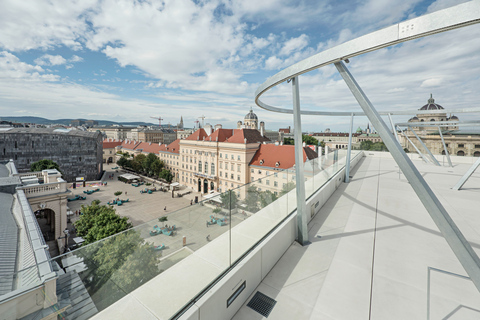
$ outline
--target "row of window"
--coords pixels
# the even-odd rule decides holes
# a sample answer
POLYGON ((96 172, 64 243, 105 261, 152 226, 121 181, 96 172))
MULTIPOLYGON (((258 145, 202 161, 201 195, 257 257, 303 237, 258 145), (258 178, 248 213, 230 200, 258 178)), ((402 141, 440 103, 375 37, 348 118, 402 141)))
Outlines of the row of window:
MULTIPOLYGON (((239 164, 237 164, 237 172, 241 172, 241 165, 239 164)), ((230 164, 231 171, 234 171, 235 164, 233 163, 230 164)), ((226 164, 225 162, 225 170, 228 170, 229 165, 228 161, 226 164)), ((219 165, 220 169, 223 169, 223 162, 220 162, 219 165)))
MULTIPOLYGON (((235 158, 234 154, 231 154, 230 157, 231 155, 231 160, 235 160, 235 158)), ((241 160, 241 156, 239 155, 237 155, 237 160, 239 161, 241 160)), ((230 155, 227 154, 226 153, 224 159, 228 159, 228 157, 230 155)), ((223 154, 221 152, 219 155, 220 158, 223 158, 223 154)))
MULTIPOLYGON (((210 169, 210 173, 211 175, 215 175, 215 167, 214 163, 211 163, 210 169)), ((199 161, 198 166, 198 172, 202 173, 202 161, 199 161)), ((205 174, 208 174, 208 162, 205 162, 204 168, 205 170, 205 174)))

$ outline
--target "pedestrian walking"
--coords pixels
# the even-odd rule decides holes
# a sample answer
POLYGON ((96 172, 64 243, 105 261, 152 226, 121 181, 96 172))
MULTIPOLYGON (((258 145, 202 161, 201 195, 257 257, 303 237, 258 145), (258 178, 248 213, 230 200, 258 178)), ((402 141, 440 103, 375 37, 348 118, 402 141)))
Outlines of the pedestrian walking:
POLYGON ((127 195, 127 191, 125 191, 125 195, 127 195))
POLYGON ((193 200, 191 200, 190 203, 190 205, 193 205, 193 200))
POLYGON ((166 205, 164 208, 164 211, 168 210, 167 209, 166 205))

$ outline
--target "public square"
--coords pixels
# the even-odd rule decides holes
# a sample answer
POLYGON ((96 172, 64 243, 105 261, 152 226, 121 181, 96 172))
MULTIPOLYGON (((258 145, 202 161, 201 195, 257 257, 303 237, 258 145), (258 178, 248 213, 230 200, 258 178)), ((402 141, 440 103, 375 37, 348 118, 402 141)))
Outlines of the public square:
MULTIPOLYGON (((76 195, 86 196, 86 200, 79 200, 67 202, 69 209, 73 214, 68 225, 69 230, 73 229, 73 223, 81 217, 74 212, 80 212, 82 205, 90 205, 93 200, 101 200, 100 206, 106 204, 117 198, 128 200, 120 206, 112 205, 120 216, 128 217, 134 228, 140 231, 142 236, 146 241, 155 245, 165 244, 165 248, 162 252, 162 256, 166 257, 173 253, 185 257, 185 247, 188 251, 193 252, 230 229, 231 224, 236 225, 247 217, 237 213, 232 215, 231 222, 227 215, 226 225, 222 226, 217 224, 207 225, 216 205, 212 204, 195 203, 195 196, 202 202, 202 194, 193 191, 185 196, 172 198, 172 191, 155 191, 151 194, 139 192, 147 188, 151 188, 155 185, 158 190, 161 184, 160 180, 153 183, 149 186, 143 185, 136 187, 118 180, 118 176, 126 173, 120 169, 111 169, 117 166, 113 164, 108 165, 104 164, 105 173, 101 182, 108 184, 103 186, 94 182, 87 182, 85 187, 69 188, 72 193, 68 198, 72 198, 76 195), (150 232, 155 225, 161 226, 166 225, 171 226, 175 225, 176 229, 172 236, 161 235, 151 236, 150 232), (85 194, 84 191, 100 188, 100 190, 89 195, 85 194), (163 223, 158 221, 158 217, 167 216, 167 221, 163 223), (114 196, 115 191, 122 191, 122 195, 114 196)), ((69 236, 69 246, 75 245, 74 238, 78 236, 74 233, 69 236)), ((182 186, 179 191, 174 191, 175 196, 178 192, 183 193, 191 190, 182 186)), ((225 217, 221 213, 218 217, 225 217)))

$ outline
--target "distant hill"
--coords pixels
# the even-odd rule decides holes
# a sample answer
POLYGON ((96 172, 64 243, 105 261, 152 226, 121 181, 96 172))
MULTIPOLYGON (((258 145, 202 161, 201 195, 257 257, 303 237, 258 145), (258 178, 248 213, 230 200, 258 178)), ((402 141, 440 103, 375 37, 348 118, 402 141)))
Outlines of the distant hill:
MULTIPOLYGON (((19 116, 2 116, 0 119, 1 120, 9 121, 19 123, 32 123, 45 125, 58 124, 65 125, 69 126, 72 120, 93 120, 95 119, 62 119, 52 120, 40 117, 19 116)), ((154 126, 157 124, 142 122, 118 122, 103 120, 96 120, 98 123, 98 125, 106 125, 110 126, 112 125, 135 126, 140 126, 138 125, 147 126, 154 126)), ((162 125, 162 127, 168 127, 168 125, 162 125)))

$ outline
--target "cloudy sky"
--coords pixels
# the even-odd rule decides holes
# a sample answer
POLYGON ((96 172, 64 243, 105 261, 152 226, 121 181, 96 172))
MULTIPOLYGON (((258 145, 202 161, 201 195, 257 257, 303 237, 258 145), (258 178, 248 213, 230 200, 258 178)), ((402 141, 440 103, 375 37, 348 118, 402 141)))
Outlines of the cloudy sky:
MULTIPOLYGON (((51 119, 74 118, 155 122, 150 116, 162 116, 164 123, 176 124, 182 115, 186 126, 193 127, 195 120, 204 114, 206 123, 221 123, 226 127, 234 127, 252 107, 267 128, 275 130, 293 124, 292 116, 267 112, 254 105, 254 92, 267 78, 292 64, 335 45, 404 20, 465 2, 460 0, 421 1, 417 0, 390 1, 386 0, 345 1, 283 0, 215 0, 211 1, 169 0, 114 0, 0 0, 0 116, 37 116, 51 119)), ((378 110, 417 109, 425 104, 431 92, 439 104, 448 109, 478 106, 480 81, 480 24, 410 42, 353 58, 348 67, 378 110)), ((302 108, 313 110, 359 110, 358 106, 334 68, 330 66, 300 76, 302 108)), ((347 130, 348 118, 303 117, 303 131, 347 130)), ((268 93, 263 101, 278 106, 291 107, 291 87, 284 83, 268 93)), ((365 127, 367 120, 359 117, 354 124, 365 127)))

